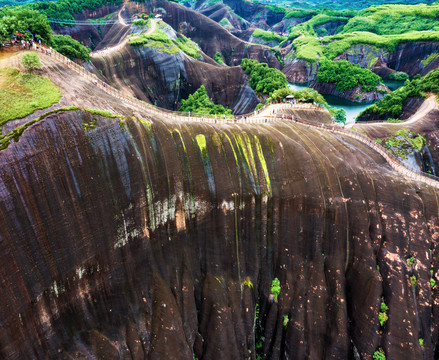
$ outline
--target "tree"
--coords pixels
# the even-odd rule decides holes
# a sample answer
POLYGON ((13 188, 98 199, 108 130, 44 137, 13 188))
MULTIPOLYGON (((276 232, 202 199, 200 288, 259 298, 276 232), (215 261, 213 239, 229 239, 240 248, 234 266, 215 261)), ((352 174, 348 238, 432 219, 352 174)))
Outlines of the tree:
POLYGON ((52 38, 52 31, 46 16, 42 15, 38 11, 17 7, 19 8, 8 8, 0 9, 0 43, 10 39, 16 32, 20 32, 24 34, 29 38, 34 35, 38 34, 45 43, 51 44, 52 38))
POLYGON ((285 75, 281 71, 277 69, 271 68, 265 63, 259 63, 258 61, 249 59, 243 59, 241 65, 242 69, 248 74, 250 75, 250 85, 256 92, 261 93, 270 94, 274 91, 282 88, 287 86, 288 83, 285 75))
POLYGON ((21 62, 25 69, 29 72, 33 72, 34 70, 41 69, 41 63, 39 58, 37 54, 35 53, 25 53, 22 58, 22 62, 21 62))
POLYGON ((67 35, 53 35, 53 41, 54 49, 66 56, 72 59, 78 59, 87 61, 91 58, 89 54, 91 50, 87 47, 83 45, 76 40, 74 40, 71 36, 67 35))
POLYGON ((346 111, 343 109, 337 109, 335 115, 335 120, 337 123, 341 123, 345 124, 346 122, 346 111))
POLYGON ((231 114, 231 110, 224 107, 225 106, 214 104, 209 98, 207 92, 203 84, 195 93, 189 95, 188 99, 182 101, 181 107, 178 111, 190 112, 204 114, 231 114))

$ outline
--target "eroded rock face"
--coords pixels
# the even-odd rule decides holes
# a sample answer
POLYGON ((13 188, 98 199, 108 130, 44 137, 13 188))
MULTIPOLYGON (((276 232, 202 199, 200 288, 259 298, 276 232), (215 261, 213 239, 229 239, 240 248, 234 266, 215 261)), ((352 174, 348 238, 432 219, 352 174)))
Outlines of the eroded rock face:
POLYGON ((255 343, 263 338, 261 356, 268 359, 350 359, 357 350, 363 359, 371 359, 374 351, 381 345, 390 359, 433 358, 438 336, 438 289, 430 290, 430 269, 438 276, 438 204, 432 189, 405 181, 391 170, 371 149, 346 138, 288 123, 261 125, 166 124, 155 118, 153 123, 104 118, 77 111, 54 114, 29 129, 0 156, 0 268, 2 276, 0 311, 0 354, 5 359, 98 357, 103 358, 194 359, 255 359, 255 343), (381 296, 389 307, 389 319, 380 333, 378 318, 381 296), (281 291, 276 302, 269 292, 273 277, 280 279, 281 291), (85 132, 82 123, 97 119, 97 128, 85 132), (258 303, 257 338, 253 335, 256 306, 258 303), (410 287, 409 275, 416 275, 417 287, 410 287), (413 255, 415 263, 410 268, 405 260, 413 255), (419 347, 418 338, 424 338, 424 348, 419 347))
POLYGON ((332 83, 325 83, 317 81, 313 81, 309 86, 322 94, 335 96, 354 102, 362 103, 366 103, 376 101, 382 99, 390 90, 383 84, 379 84, 377 87, 377 91, 365 92, 358 86, 350 90, 347 90, 343 92, 336 89, 335 85, 332 83))
POLYGON ((235 114, 250 113, 259 102, 258 98, 249 85, 248 77, 240 67, 229 67, 210 64, 193 59, 183 53, 171 54, 147 47, 132 47, 127 44, 122 50, 110 55, 93 59, 94 66, 101 71, 110 84, 139 98, 169 109, 177 109, 180 105, 181 100, 186 98, 197 90, 201 85, 205 86, 208 93, 215 103, 224 105, 232 109, 235 114))

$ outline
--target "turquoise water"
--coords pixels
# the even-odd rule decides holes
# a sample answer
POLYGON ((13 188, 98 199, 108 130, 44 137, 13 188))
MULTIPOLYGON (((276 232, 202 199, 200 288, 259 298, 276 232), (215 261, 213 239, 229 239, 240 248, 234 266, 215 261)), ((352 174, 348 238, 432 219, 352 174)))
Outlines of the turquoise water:
MULTIPOLYGON (((335 96, 329 95, 323 95, 325 99, 329 105, 334 107, 344 109, 346 112, 346 124, 355 122, 356 117, 365 109, 373 103, 358 103, 349 101, 335 96)), ((384 84, 388 86, 390 90, 394 90, 398 88, 403 85, 403 82, 394 81, 388 80, 390 81, 384 81, 384 84)), ((289 83, 289 88, 293 90, 301 90, 308 87, 309 84, 289 83)))

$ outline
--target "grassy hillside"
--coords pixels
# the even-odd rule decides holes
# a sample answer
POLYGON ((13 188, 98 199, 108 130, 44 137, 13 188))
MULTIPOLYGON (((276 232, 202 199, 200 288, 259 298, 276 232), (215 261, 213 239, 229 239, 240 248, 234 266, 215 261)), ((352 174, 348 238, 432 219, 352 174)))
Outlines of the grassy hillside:
POLYGON ((38 110, 46 108, 58 102, 61 97, 59 89, 48 79, 39 75, 27 74, 22 74, 19 70, 11 68, 0 69, 0 107, 2 110, 0 113, 0 126, 11 120, 22 118, 38 110))

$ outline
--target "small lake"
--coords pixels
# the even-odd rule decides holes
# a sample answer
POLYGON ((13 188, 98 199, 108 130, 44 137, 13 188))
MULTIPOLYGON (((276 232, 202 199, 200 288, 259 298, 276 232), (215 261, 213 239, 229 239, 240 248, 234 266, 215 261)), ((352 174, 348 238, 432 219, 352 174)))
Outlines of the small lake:
MULTIPOLYGON (((354 123, 357 116, 365 109, 373 103, 358 103, 349 101, 335 96, 329 95, 323 95, 328 104, 333 107, 344 109, 346 112, 346 124, 350 123, 354 123)), ((389 89, 393 91, 402 86, 404 82, 388 80, 389 81, 383 81, 384 84, 389 87, 389 89)), ((289 88, 296 91, 301 90, 307 88, 309 84, 289 83, 289 88)))

